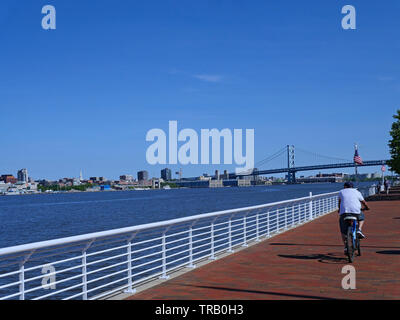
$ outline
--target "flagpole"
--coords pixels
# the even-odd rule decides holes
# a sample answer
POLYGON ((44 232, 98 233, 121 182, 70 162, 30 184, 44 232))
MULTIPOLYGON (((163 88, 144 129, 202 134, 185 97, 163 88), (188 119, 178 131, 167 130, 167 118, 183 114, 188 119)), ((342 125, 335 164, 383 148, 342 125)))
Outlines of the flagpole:
MULTIPOLYGON (((358 164, 359 163, 355 162, 355 183, 357 186, 358 182, 357 182, 358 180, 358 164)), ((355 142, 355 153, 357 152, 358 148, 357 144, 355 142)))

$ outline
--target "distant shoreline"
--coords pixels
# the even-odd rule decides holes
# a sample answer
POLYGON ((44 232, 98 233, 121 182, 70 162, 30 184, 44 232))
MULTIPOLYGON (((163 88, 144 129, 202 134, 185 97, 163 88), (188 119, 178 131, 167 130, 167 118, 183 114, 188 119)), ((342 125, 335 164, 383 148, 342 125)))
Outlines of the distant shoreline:
MULTIPOLYGON (((199 188, 181 187, 177 187, 168 189, 160 188, 136 188, 132 189, 120 190, 111 189, 111 190, 81 191, 77 190, 73 191, 58 191, 48 192, 26 193, 4 194, 0 194, 0 196, 6 197, 7 196, 13 197, 14 196, 42 195, 51 194, 70 194, 91 193, 114 192, 125 192, 130 191, 128 192, 140 191, 163 190, 188 189, 212 189, 235 188, 243 188, 245 189, 251 187, 266 187, 271 186, 271 187, 279 185, 309 185, 332 184, 342 184, 342 182, 312 182, 310 183, 300 183, 292 184, 282 183, 270 184, 256 185, 237 187, 239 186, 230 186, 211 188, 199 188)), ((365 182, 375 182, 373 181, 362 181, 365 182)))

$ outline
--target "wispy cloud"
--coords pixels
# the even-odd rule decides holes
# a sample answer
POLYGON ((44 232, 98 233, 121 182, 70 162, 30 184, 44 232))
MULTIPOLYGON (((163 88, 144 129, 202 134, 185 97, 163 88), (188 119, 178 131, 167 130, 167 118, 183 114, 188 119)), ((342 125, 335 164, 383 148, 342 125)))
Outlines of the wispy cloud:
POLYGON ((182 76, 194 78, 205 82, 214 83, 222 82, 224 78, 225 77, 219 74, 207 74, 203 73, 195 74, 175 68, 172 68, 167 71, 170 75, 182 75, 182 76))
POLYGON ((220 75, 202 74, 195 74, 197 75, 193 75, 193 77, 202 81, 209 82, 218 83, 216 82, 221 82, 223 78, 224 77, 220 75))
POLYGON ((391 81, 395 80, 395 78, 391 76, 378 76, 378 80, 381 81, 391 81))

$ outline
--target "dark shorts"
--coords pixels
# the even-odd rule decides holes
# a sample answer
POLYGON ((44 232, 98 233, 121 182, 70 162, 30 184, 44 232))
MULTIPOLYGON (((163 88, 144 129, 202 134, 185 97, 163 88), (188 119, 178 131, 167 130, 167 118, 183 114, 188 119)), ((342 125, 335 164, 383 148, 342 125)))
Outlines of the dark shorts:
POLYGON ((346 213, 340 215, 339 220, 340 230, 342 234, 346 234, 347 232, 347 228, 348 224, 347 223, 344 219, 346 216, 352 216, 357 217, 358 221, 358 222, 366 220, 365 219, 365 217, 363 213, 361 212, 360 214, 346 213))

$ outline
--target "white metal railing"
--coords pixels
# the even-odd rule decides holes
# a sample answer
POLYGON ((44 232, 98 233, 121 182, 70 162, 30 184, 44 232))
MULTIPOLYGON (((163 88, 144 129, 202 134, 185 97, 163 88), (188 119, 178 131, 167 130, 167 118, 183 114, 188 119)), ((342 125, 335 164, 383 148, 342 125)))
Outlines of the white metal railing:
POLYGON ((0 299, 99 299, 123 291, 134 294, 136 287, 157 278, 168 279, 170 273, 182 268, 194 268, 197 261, 208 259, 214 259, 223 252, 233 252, 235 248, 248 245, 251 241, 258 241, 315 219, 320 216, 336 210, 338 203, 338 192, 334 192, 289 200, 243 208, 214 212, 154 223, 28 244, 0 249, 0 299))

